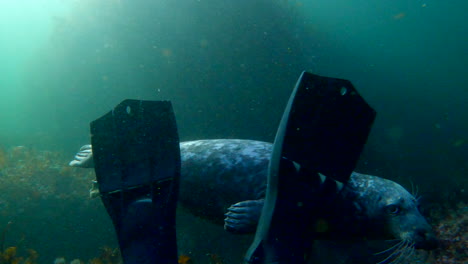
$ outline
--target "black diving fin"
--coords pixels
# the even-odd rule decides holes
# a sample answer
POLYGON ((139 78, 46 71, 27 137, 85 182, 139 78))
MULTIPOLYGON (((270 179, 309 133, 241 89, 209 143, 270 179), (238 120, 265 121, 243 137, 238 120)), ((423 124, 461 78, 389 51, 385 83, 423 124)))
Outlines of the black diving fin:
POLYGON ((316 231, 313 224, 317 219, 316 213, 318 197, 322 193, 316 192, 317 181, 325 176, 339 182, 344 183, 348 180, 357 163, 371 129, 376 113, 364 100, 349 81, 325 77, 303 72, 298 81, 285 110, 276 135, 269 167, 268 182, 265 203, 254 240, 245 257, 245 263, 280 264, 297 264, 306 263, 316 231))
POLYGON ((129 264, 145 264, 153 263, 172 264, 177 263, 177 250, 175 224, 175 216, 180 174, 180 156, 179 141, 176 123, 171 103, 167 101, 155 101, 125 100, 108 113, 90 124, 95 170, 101 196, 104 205, 113 222, 117 235, 124 263, 129 264))

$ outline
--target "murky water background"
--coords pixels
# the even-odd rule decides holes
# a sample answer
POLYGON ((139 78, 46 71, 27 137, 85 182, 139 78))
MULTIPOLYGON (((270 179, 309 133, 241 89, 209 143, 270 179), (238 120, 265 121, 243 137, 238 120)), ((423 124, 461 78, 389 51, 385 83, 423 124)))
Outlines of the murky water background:
MULTIPOLYGON (((297 78, 303 70, 327 76, 349 79, 379 114, 357 170, 393 179, 410 189, 413 182, 418 187, 428 214, 433 211, 433 224, 443 232, 466 237, 468 189, 468 110, 468 82, 467 61, 468 27, 465 22, 466 1, 405 1, 322 0, 305 1, 125 0, 21 0, 1 0, 0 5, 0 167, 0 230, 5 227, 5 246, 18 246, 18 254, 27 255, 27 248, 37 249, 40 263, 52 263, 56 257, 79 258, 85 261, 100 254, 100 246, 116 247, 112 226, 98 199, 88 199, 88 184, 94 178, 92 171, 70 169, 65 166, 80 146, 89 142, 89 122, 108 111, 123 99, 172 100, 182 140, 218 138, 243 138, 272 141, 284 107, 297 78)), ((209 262, 209 254, 216 254, 224 258, 225 263, 238 263, 251 238, 225 235, 219 228, 182 214, 179 219, 181 253, 190 255, 199 263, 209 262)), ((442 253, 462 263, 467 255, 466 250, 442 253)), ((433 256, 426 262, 445 264, 433 256)))

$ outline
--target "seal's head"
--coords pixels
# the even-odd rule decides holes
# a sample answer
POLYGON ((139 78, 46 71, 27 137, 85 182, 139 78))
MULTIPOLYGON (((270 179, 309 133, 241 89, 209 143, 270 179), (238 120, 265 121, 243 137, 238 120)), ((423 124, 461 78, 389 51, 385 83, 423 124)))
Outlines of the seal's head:
POLYGON ((393 181, 365 174, 353 173, 349 184, 349 188, 354 195, 353 203, 356 210, 365 223, 364 227, 368 236, 380 239, 399 239, 401 244, 395 248, 403 249, 401 248, 434 249, 437 245, 437 239, 431 227, 426 220, 421 214, 418 208, 418 200, 400 185, 393 181))

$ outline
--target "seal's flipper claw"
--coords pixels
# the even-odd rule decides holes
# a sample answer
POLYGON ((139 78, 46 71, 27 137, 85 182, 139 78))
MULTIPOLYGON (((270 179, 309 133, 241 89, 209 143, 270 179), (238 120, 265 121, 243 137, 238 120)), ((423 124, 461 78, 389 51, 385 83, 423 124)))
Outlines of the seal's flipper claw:
POLYGON ((260 199, 258 200, 252 200, 244 201, 237 203, 233 205, 227 209, 228 211, 225 215, 226 215, 224 229, 232 233, 241 234, 253 233, 255 231, 264 203, 264 199, 260 199))
POLYGON ((234 212, 236 211, 230 211, 225 214, 227 220, 229 218, 234 219, 248 219, 248 211, 246 210, 242 210, 244 211, 240 211, 234 212))
POLYGON ((177 263, 177 249, 175 231, 175 215, 180 172, 180 155, 179 142, 176 125, 171 103, 166 101, 158 102, 130 100, 125 100, 104 116, 91 123, 91 141, 93 148, 94 161, 100 196, 115 227, 124 263, 177 263))
POLYGON ((228 213, 226 214, 243 214, 248 212, 249 210, 248 208, 242 207, 234 207, 232 206, 228 208, 228 213))
POLYGON ((265 202, 254 241, 247 253, 245 259, 245 263, 280 264, 292 263, 299 264, 306 263, 316 231, 310 228, 317 219, 314 213, 320 204, 317 199, 318 195, 311 190, 320 189, 321 180, 320 173, 338 182, 346 182, 354 169, 367 138, 376 113, 357 92, 349 81, 339 79, 323 77, 303 72, 298 81, 285 110, 277 132, 269 165, 268 181, 265 202))
POLYGON ((92 149, 92 145, 90 144, 85 144, 87 145, 83 145, 80 149, 80 153, 82 151, 91 151, 92 149))
POLYGON ((257 221, 253 222, 248 221, 245 219, 235 219, 227 217, 224 221, 225 221, 224 228, 227 231, 234 234, 249 234, 254 233, 257 225, 257 221))
POLYGON ((93 158, 92 149, 91 145, 87 144, 87 145, 82 146, 79 151, 75 156, 73 160, 69 163, 69 166, 75 167, 86 168, 92 168, 94 167, 94 163, 93 158))

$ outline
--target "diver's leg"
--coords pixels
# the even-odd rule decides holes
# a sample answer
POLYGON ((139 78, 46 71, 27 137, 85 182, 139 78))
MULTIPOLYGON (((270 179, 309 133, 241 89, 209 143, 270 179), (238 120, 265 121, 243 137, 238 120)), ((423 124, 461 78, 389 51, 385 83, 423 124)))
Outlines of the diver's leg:
POLYGON ((362 99, 349 81, 323 77, 304 72, 299 79, 288 103, 277 132, 270 162, 267 189, 265 201, 254 241, 244 258, 247 263, 285 264, 290 263, 298 264, 305 263, 313 241, 316 236, 315 224, 317 220, 318 199, 330 192, 323 189, 338 190, 341 182, 347 182, 356 164, 367 138, 376 112, 362 99))
POLYGON ((180 170, 180 153, 178 136, 174 116, 170 102, 153 102, 147 101, 125 100, 109 113, 91 123, 91 131, 95 170, 99 186, 99 192, 108 213, 113 221, 124 263, 129 264, 148 264, 152 263, 173 264, 177 263, 177 252, 175 226, 175 216, 180 170))

